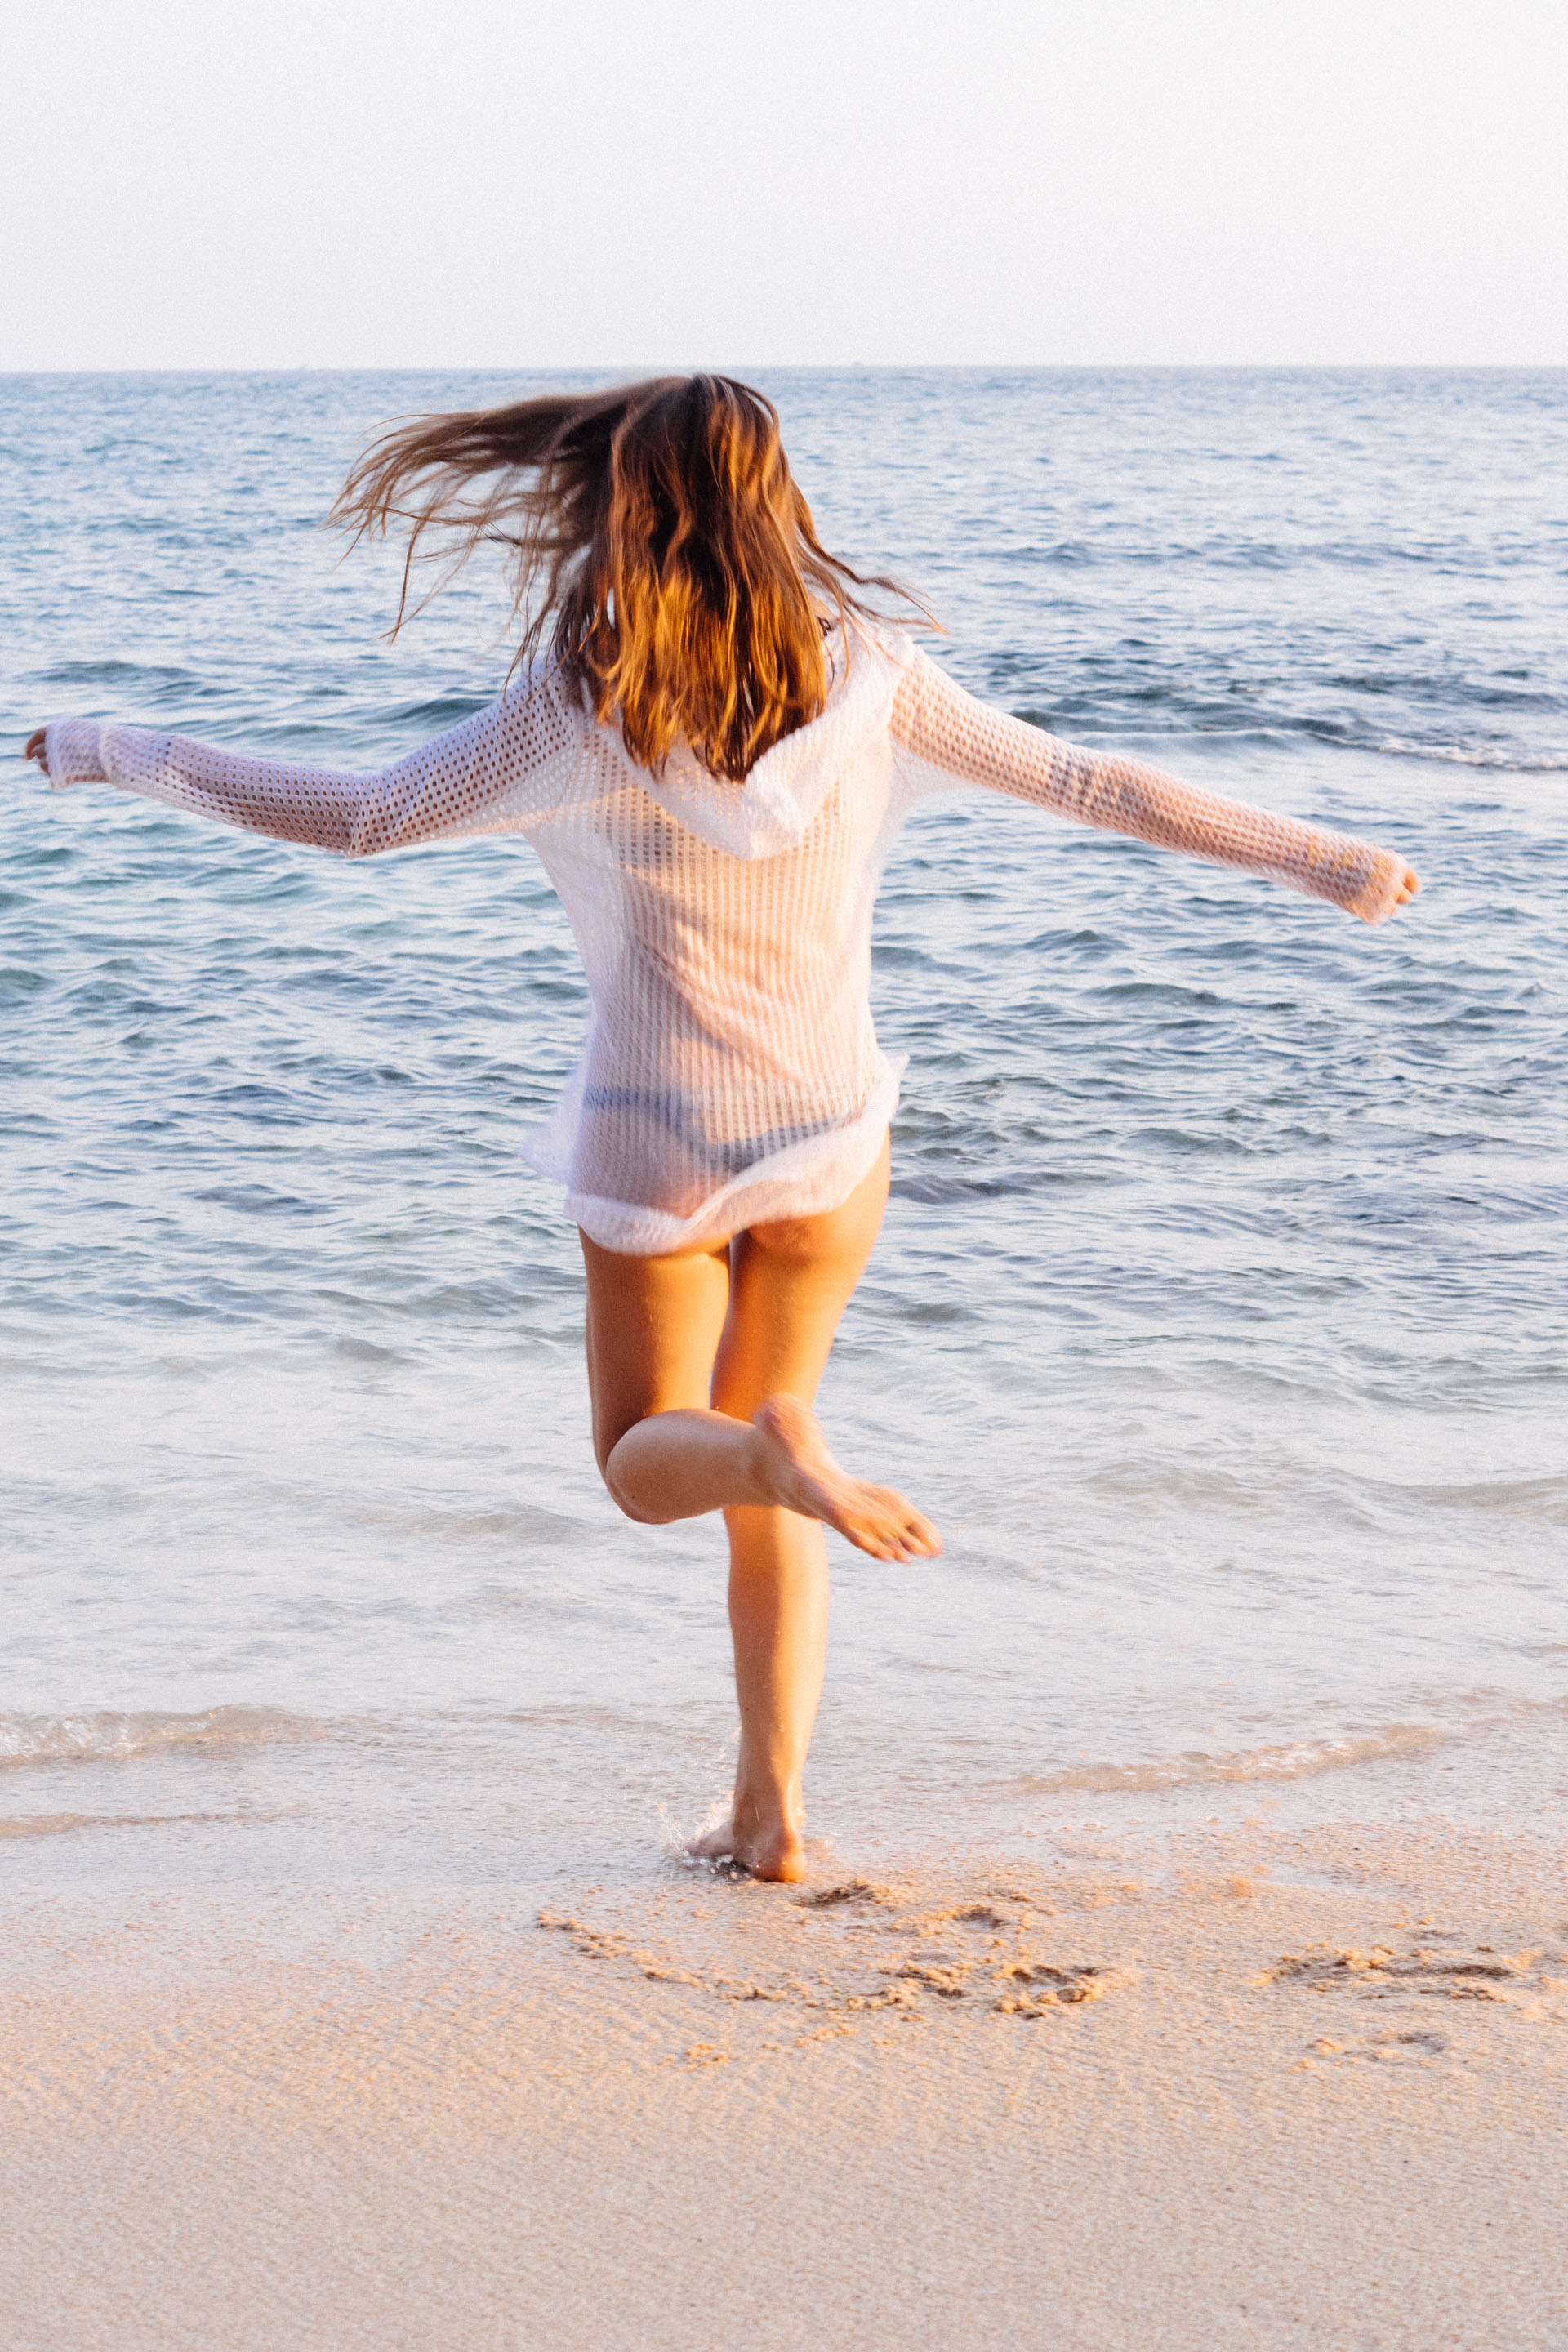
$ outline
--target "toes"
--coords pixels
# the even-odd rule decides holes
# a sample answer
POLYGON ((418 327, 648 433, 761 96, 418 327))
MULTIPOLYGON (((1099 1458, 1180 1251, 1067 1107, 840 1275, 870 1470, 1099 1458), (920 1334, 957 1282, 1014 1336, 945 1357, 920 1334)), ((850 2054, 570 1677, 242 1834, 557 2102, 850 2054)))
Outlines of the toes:
POLYGON ((878 1490, 879 1532, 889 1548, 884 1556, 898 1559, 934 1556, 941 1551, 941 1539, 933 1525, 893 1490, 878 1490))
POLYGON ((872 1556, 892 1562, 903 1562, 922 1557, 932 1557, 941 1551, 941 1541, 934 1528, 922 1519, 897 1517, 879 1512, 876 1517, 847 1520, 840 1530, 857 1546, 872 1556))
MULTIPOLYGON (((822 1520, 868 1555, 892 1562, 938 1555, 942 1547, 937 1529, 896 1490, 847 1477, 827 1455, 821 1464, 803 1458, 802 1451, 792 1447, 795 1493, 788 1507, 822 1520)), ((779 1417, 772 1402, 759 1410, 757 1421, 773 1423, 775 1434, 779 1417)))

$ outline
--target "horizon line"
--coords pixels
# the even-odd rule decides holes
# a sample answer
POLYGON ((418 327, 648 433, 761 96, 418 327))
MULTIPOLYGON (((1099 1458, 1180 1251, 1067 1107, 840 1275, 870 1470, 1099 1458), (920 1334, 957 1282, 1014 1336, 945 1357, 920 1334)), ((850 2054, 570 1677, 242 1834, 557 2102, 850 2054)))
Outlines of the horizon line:
POLYGON ((110 366, 0 366, 0 378, 205 375, 504 375, 576 374, 612 375, 629 382, 664 374, 714 373, 911 374, 1051 373, 1568 373, 1568 361, 1379 360, 1246 361, 762 361, 713 363, 704 372, 688 362, 186 362, 110 366))

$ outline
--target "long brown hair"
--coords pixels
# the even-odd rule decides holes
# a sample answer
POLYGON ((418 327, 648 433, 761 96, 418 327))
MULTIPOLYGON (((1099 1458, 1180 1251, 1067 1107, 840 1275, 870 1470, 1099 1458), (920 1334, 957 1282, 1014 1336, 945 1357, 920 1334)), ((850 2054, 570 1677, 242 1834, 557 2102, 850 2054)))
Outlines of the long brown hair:
POLYGON ((683 738, 712 773, 739 781, 768 749, 822 711, 828 686, 824 629, 852 613, 876 617, 855 590, 881 589, 925 610, 893 581, 859 575, 823 548, 782 446, 776 409, 762 394, 729 377, 701 374, 650 380, 599 394, 548 395, 494 409, 427 417, 388 430, 355 464, 331 513, 358 537, 407 525, 408 541, 395 633, 406 614, 416 559, 444 560, 441 587, 484 540, 500 540, 512 548, 514 611, 523 625, 520 660, 539 650, 549 625, 551 652, 587 695, 601 723, 616 717, 632 757, 656 771, 683 738))

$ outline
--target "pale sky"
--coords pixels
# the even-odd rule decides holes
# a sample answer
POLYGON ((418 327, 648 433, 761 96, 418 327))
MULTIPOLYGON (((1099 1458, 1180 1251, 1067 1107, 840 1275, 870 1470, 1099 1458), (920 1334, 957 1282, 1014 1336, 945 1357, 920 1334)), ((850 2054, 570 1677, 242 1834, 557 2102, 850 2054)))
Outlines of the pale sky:
POLYGON ((0 54, 8 104, 0 368, 771 365, 795 363, 1568 363, 1568 6, 1556 0, 816 0, 747 8, 742 0, 44 0, 13 8, 0 54))

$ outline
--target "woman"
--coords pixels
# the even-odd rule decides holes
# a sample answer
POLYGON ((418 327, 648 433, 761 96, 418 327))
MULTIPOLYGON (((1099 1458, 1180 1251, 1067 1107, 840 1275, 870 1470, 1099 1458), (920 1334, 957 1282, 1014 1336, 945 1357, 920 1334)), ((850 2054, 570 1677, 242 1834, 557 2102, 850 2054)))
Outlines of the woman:
POLYGON ((527 1157, 565 1183, 586 1262, 588 1358, 596 1456, 608 1489, 629 1517, 657 1524, 721 1509, 726 1517, 741 1744, 731 1817, 696 1849, 776 1880, 804 1873, 802 1776, 822 1685, 827 1616, 826 1525, 883 1559, 935 1554, 937 1532, 900 1495, 847 1475, 832 1457, 810 1408, 842 1311, 865 1266, 883 1214, 899 1071, 878 1048, 868 1009, 871 902, 889 845, 913 802, 931 791, 978 783, 1088 823, 1270 876, 1378 922, 1420 887, 1394 855, 1185 787, 1139 762, 1078 751, 962 693, 857 593, 873 587, 825 551, 789 471, 771 403, 735 381, 699 375, 429 420, 390 433, 361 459, 334 509, 361 534, 409 524, 408 561, 433 551, 458 564, 482 538, 510 541, 524 635, 519 673, 496 705, 375 775, 359 776, 251 760, 180 738, 82 719, 54 723, 28 741, 56 787, 102 781, 266 834, 363 856, 432 839, 520 831, 533 842, 570 915, 588 974, 594 1016, 572 1084, 527 1157))

